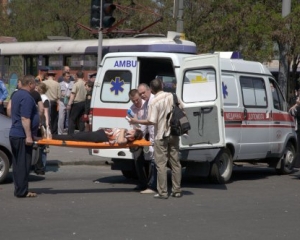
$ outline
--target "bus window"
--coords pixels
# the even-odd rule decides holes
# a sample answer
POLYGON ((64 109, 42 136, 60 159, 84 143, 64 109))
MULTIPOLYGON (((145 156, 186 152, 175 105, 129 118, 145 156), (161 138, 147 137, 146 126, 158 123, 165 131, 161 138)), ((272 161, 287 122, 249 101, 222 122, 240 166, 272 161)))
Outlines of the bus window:
POLYGON ((25 70, 23 61, 23 57, 20 55, 16 56, 14 56, 6 57, 4 58, 5 74, 6 80, 8 80, 12 74, 16 74, 18 78, 24 75, 25 74, 25 70))
POLYGON ((49 58, 49 66, 51 70, 61 70, 61 69, 63 65, 61 58, 61 56, 59 55, 50 55, 49 58))
POLYGON ((69 65, 72 70, 77 70, 75 71, 82 70, 83 66, 83 62, 82 55, 72 55, 71 57, 71 61, 69 65))
POLYGON ((38 56, 32 55, 27 55, 29 56, 24 56, 25 66, 25 74, 30 74, 34 76, 36 76, 38 73, 37 64, 38 56))
POLYGON ((84 55, 84 70, 88 70, 95 71, 97 70, 97 56, 95 55, 84 55))

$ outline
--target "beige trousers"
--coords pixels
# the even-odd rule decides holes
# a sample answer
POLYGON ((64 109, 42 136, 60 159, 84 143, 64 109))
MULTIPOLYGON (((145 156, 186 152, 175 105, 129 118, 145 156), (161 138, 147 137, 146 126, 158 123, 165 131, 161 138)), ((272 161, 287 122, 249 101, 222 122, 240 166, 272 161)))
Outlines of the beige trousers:
POLYGON ((168 161, 171 168, 172 178, 172 192, 181 192, 181 184, 182 172, 181 165, 179 159, 179 136, 170 136, 160 140, 154 140, 154 150, 155 160, 157 168, 157 189, 159 194, 163 196, 168 196, 167 175, 167 165, 168 161))

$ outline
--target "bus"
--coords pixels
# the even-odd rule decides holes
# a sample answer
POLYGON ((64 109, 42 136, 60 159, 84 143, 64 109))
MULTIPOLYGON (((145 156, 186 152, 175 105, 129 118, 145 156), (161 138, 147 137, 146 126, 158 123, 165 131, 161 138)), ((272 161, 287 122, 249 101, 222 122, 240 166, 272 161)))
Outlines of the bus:
MULTIPOLYGON (((88 78, 89 74, 97 72, 98 39, 91 39, 87 40, 62 40, 42 41, 22 42, 0 43, 0 72, 3 80, 9 87, 11 92, 15 88, 18 78, 29 73, 34 76, 38 75, 40 70, 46 68, 55 73, 57 78, 62 75, 63 66, 70 66, 72 76, 79 70, 83 71, 86 79, 88 78)), ((167 37, 163 35, 157 35, 141 34, 131 38, 103 39, 102 46, 102 57, 109 52, 167 52, 197 54, 195 43, 185 40, 180 39, 180 34, 173 32, 168 32, 167 37)))

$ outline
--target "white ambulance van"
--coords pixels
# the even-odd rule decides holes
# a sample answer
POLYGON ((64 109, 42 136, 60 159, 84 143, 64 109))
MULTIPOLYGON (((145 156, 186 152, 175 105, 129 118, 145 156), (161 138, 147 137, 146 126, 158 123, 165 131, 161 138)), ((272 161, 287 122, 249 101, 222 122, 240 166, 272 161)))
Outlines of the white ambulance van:
MULTIPOLYGON (((180 137, 180 158, 186 174, 195 176, 208 177, 215 183, 224 183, 229 181, 232 175, 233 165, 239 162, 258 163, 264 163, 268 166, 275 168, 278 173, 287 174, 293 170, 296 147, 296 138, 294 121, 287 111, 287 104, 276 82, 268 69, 259 62, 246 61, 241 59, 234 59, 234 53, 218 53, 195 55, 196 47, 194 43, 187 41, 181 41, 176 38, 162 38, 140 39, 136 45, 139 50, 126 52, 109 53, 105 55, 98 70, 91 102, 92 126, 93 132, 99 128, 108 127, 130 128, 129 122, 125 118, 127 109, 132 105, 128 96, 129 90, 135 88, 141 83, 149 84, 152 79, 159 77, 164 81, 165 91, 171 91, 170 85, 173 80, 177 80, 176 94, 183 104, 192 128, 189 132, 188 137, 180 137)), ((132 153, 126 148, 122 149, 92 150, 92 154, 110 158, 113 162, 112 169, 121 170, 125 177, 133 177, 135 173, 132 153)))

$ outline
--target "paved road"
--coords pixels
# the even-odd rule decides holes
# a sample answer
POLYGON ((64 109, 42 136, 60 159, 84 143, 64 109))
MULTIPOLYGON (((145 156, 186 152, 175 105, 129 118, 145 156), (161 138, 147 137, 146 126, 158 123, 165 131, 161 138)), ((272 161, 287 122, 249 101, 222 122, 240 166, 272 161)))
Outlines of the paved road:
POLYGON ((75 148, 50 146, 50 152, 47 157, 48 163, 50 165, 103 165, 107 163, 111 163, 109 158, 101 158, 97 156, 91 155, 88 149, 75 148))
POLYGON ((273 170, 261 168, 239 168, 234 170, 232 183, 225 185, 213 185, 198 179, 183 178, 183 190, 184 196, 180 199, 170 198, 166 200, 155 199, 150 195, 144 195, 131 191, 135 185, 134 181, 125 179, 119 172, 110 170, 109 166, 103 165, 93 166, 89 165, 73 166, 68 165, 56 166, 49 167, 45 176, 37 176, 33 174, 30 177, 30 188, 38 193, 38 197, 33 199, 18 199, 13 196, 13 185, 10 177, 5 184, 0 185, 1 220, 0 229, 0 240, 37 239, 41 240, 96 239, 106 239, 121 240, 132 239, 136 240, 169 239, 179 240, 186 239, 250 240, 299 239, 300 234, 299 221, 300 213, 299 172, 284 176, 277 176, 273 170))

